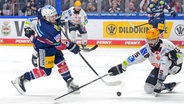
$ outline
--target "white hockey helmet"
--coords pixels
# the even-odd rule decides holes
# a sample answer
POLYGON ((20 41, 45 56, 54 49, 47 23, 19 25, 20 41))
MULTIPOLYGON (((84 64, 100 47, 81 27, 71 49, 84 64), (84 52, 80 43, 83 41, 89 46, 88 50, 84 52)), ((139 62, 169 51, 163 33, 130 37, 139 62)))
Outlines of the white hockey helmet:
POLYGON ((52 16, 56 15, 57 13, 56 9, 52 6, 51 5, 47 5, 45 6, 41 9, 41 13, 44 18, 48 21, 49 21, 49 17, 52 16))

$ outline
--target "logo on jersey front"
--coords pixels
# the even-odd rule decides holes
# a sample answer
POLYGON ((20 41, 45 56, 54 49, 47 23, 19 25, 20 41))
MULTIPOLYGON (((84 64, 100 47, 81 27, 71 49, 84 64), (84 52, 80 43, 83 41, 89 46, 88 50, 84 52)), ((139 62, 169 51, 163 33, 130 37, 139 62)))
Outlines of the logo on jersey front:
POLYGON ((117 31, 117 27, 113 24, 109 24, 106 28, 106 32, 110 35, 115 35, 117 31))
POLYGON ((57 41, 55 42, 60 42, 61 38, 61 34, 59 34, 54 37, 54 39, 57 41))
POLYGON ((176 26, 175 29, 175 33, 179 36, 184 36, 184 25, 180 24, 176 26))

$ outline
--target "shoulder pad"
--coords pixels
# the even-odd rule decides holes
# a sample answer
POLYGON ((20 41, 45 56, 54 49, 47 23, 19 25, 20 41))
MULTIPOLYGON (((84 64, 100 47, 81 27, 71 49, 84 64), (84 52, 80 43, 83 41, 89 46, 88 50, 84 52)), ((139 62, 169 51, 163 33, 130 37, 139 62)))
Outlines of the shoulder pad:
POLYGON ((164 5, 165 2, 162 0, 159 2, 161 5, 164 5))
POLYGON ((149 8, 153 8, 154 6, 154 4, 150 4, 149 7, 149 8))

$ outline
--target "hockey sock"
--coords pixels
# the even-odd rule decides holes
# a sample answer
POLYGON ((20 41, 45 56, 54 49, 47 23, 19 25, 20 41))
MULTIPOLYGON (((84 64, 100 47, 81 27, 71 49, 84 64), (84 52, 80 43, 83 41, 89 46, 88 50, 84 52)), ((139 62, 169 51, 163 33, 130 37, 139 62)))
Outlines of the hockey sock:
POLYGON ((57 65, 59 69, 58 70, 58 71, 61 75, 65 81, 66 81, 71 78, 71 75, 67 65, 66 64, 65 60, 62 61, 58 64, 57 65))
POLYGON ((35 68, 29 72, 27 72, 24 74, 24 78, 30 81, 30 80, 37 79, 38 78, 47 76, 44 70, 39 68, 35 68))

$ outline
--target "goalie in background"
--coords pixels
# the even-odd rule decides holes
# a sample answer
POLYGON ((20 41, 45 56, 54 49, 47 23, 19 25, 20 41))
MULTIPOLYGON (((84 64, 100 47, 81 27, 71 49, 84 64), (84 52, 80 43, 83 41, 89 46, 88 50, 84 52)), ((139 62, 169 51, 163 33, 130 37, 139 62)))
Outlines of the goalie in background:
POLYGON ((85 12, 81 7, 81 3, 80 0, 76 0, 74 3, 74 7, 72 7, 65 11, 63 11, 61 19, 64 20, 68 20, 67 24, 66 22, 65 24, 66 28, 65 26, 65 30, 69 29, 69 37, 72 42, 76 43, 77 33, 76 35, 77 30, 80 34, 77 35, 82 38, 82 42, 81 45, 83 49, 86 48, 88 36, 87 35, 86 27, 85 27, 88 22, 87 16, 85 12))
POLYGON ((49 76, 51 74, 53 66, 55 65, 57 66, 59 74, 60 74, 66 83, 68 88, 68 91, 76 90, 78 91, 75 93, 79 93, 79 86, 74 83, 72 76, 67 65, 63 54, 61 51, 66 49, 70 51, 75 54, 76 54, 80 51, 79 47, 76 43, 70 42, 63 42, 61 39, 61 29, 59 25, 57 25, 56 19, 58 18, 58 14, 53 6, 49 5, 46 5, 38 11, 38 22, 34 25, 31 27, 27 27, 24 29, 25 33, 25 36, 29 38, 32 42, 34 44, 34 48, 36 52, 39 64, 37 65, 39 66, 34 68, 30 71, 26 72, 22 75, 14 80, 11 81, 12 83, 19 92, 20 94, 24 94, 26 92, 25 83, 43 77, 49 76))
POLYGON ((159 30, 156 28, 151 28, 146 34, 146 44, 139 49, 135 54, 131 55, 120 64, 109 69, 108 72, 112 76, 118 75, 119 74, 126 70, 129 66, 140 63, 148 59, 151 64, 152 64, 154 68, 150 73, 147 78, 145 82, 144 89, 146 93, 159 93, 164 90, 172 91, 174 87, 179 83, 176 82, 164 83, 168 75, 174 75, 180 72, 180 71, 182 67, 183 59, 184 55, 173 43, 168 40, 164 39, 159 39, 159 30))

